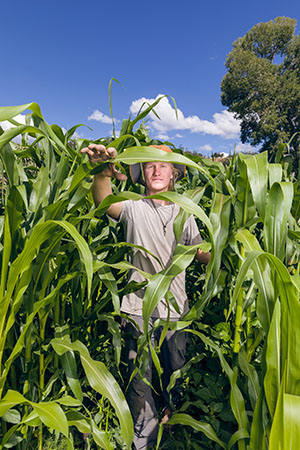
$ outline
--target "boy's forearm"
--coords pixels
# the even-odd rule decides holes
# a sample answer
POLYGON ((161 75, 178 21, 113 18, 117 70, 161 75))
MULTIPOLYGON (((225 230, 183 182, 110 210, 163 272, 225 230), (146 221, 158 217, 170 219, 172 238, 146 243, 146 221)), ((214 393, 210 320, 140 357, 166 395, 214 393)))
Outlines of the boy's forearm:
POLYGON ((92 192, 93 197, 96 208, 108 195, 112 194, 111 183, 111 178, 100 174, 96 174, 93 179, 92 192))
MULTIPOLYGON (((111 177, 107 176, 104 176, 100 174, 96 174, 93 179, 92 191, 94 202, 96 207, 108 196, 112 194, 111 181, 111 177)), ((106 211, 109 215, 115 219, 119 218, 122 211, 122 202, 118 202, 111 205, 106 211)))

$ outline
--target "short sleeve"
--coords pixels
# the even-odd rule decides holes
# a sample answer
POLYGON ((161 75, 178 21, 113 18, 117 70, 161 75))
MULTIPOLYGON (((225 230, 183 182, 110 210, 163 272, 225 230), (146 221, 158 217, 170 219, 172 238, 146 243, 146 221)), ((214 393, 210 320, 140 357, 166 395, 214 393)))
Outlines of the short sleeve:
POLYGON ((133 214, 132 201, 130 200, 126 200, 122 202, 122 210, 119 219, 119 221, 124 223, 124 222, 128 221, 131 217, 131 219, 133 218, 133 214))

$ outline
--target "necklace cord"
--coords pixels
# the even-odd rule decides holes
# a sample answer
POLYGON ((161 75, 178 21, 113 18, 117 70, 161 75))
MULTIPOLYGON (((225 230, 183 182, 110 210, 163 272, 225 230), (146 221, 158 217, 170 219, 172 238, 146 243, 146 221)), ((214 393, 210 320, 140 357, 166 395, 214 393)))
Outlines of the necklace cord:
POLYGON ((161 216, 157 207, 156 207, 154 202, 153 199, 150 199, 151 204, 156 213, 159 218, 163 228, 164 236, 166 235, 166 230, 167 226, 171 221, 173 217, 174 211, 174 203, 172 203, 172 212, 170 217, 165 223, 163 220, 161 216))

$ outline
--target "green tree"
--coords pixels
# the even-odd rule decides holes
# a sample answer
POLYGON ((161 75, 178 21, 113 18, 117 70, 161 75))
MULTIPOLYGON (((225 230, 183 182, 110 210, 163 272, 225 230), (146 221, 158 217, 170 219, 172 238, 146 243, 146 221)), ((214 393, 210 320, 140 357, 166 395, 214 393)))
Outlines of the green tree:
POLYGON ((222 81, 221 88, 221 101, 241 122, 241 139, 243 143, 247 142, 254 146, 261 144, 261 151, 267 150, 272 157, 281 143, 287 142, 294 136, 291 142, 290 149, 294 157, 294 162, 298 169, 299 159, 300 134, 294 134, 299 131, 300 123, 300 35, 295 35, 296 20, 286 17, 279 17, 268 22, 256 24, 246 35, 233 43, 233 48, 227 57, 225 64, 228 70, 222 81))

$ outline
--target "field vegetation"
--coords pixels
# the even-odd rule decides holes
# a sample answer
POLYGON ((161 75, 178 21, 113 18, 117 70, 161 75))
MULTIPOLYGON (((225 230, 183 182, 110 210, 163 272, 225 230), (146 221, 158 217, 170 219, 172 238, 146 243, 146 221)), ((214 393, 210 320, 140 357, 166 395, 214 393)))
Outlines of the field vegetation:
MULTIPOLYGON (((60 126, 47 124, 36 102, 18 107, 0 107, 0 121, 9 120, 14 126, 7 131, 0 130, 0 272, 1 276, 0 299, 0 448, 32 449, 75 448, 131 449, 133 435, 133 423, 125 397, 128 381, 122 355, 125 337, 120 333, 120 300, 124 293, 138 289, 140 285, 127 283, 132 245, 125 242, 122 228, 104 213, 112 202, 128 199, 140 200, 144 188, 132 184, 130 180, 113 182, 114 195, 95 208, 91 195, 92 174, 103 169, 105 164, 93 168, 80 150, 88 141, 72 138, 78 126, 65 132, 60 126), (25 125, 18 124, 14 118, 25 111, 29 111, 25 125), (21 135, 21 146, 13 141, 21 135)), ((187 288, 191 309, 175 326, 189 333, 186 365, 171 378, 170 389, 178 378, 182 387, 180 405, 171 418, 169 431, 161 427, 157 449, 204 449, 273 450, 296 449, 295 444, 300 442, 300 360, 298 356, 300 345, 300 261, 300 179, 285 156, 290 144, 281 144, 270 163, 267 152, 255 154, 234 154, 226 164, 173 148, 174 154, 168 155, 156 149, 140 148, 161 142, 151 139, 143 122, 160 99, 133 118, 124 119, 119 137, 99 139, 95 142, 115 147, 118 153, 115 162, 126 174, 131 163, 166 159, 187 165, 188 174, 172 191, 159 196, 179 204, 181 209, 174 226, 175 236, 179 238, 185 218, 194 213, 204 240, 201 247, 212 255, 207 269, 193 261, 196 248, 178 245, 171 265, 154 276, 145 273, 146 290, 143 313, 146 324, 157 303, 164 296, 172 303, 169 287, 172 276, 187 268, 187 288)), ((150 337, 147 329, 139 344, 138 370, 142 373, 147 362, 150 337)), ((159 405, 161 368, 158 347, 150 347, 156 371, 154 387, 159 405)), ((171 327, 169 321, 157 321, 156 326, 171 327)))

